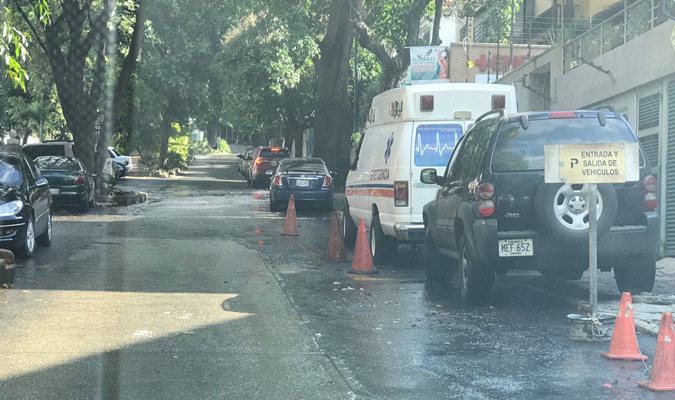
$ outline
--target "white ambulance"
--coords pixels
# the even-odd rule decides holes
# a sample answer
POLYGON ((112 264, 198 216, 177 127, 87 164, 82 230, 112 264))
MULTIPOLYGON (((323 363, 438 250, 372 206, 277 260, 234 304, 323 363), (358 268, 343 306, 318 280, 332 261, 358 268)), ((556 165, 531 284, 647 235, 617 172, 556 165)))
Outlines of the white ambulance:
POLYGON ((370 244, 374 262, 379 265, 395 252, 399 243, 422 243, 424 238, 423 206, 434 198, 438 186, 423 183, 419 181, 421 169, 436 167, 439 175, 443 174, 457 142, 477 117, 490 110, 504 108, 510 113, 517 113, 517 101, 514 87, 506 85, 466 83, 441 83, 392 89, 379 95, 373 99, 365 127, 346 181, 346 202, 343 227, 346 246, 350 248, 354 245, 359 218, 363 218, 370 235, 370 244))

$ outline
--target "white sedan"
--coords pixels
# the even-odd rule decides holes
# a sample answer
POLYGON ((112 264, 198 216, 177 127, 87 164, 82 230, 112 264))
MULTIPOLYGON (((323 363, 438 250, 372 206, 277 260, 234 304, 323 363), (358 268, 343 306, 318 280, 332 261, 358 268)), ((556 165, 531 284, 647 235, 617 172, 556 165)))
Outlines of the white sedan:
POLYGON ((107 149, 111 159, 115 162, 124 166, 127 172, 133 170, 133 165, 131 156, 123 156, 112 147, 110 147, 107 149))

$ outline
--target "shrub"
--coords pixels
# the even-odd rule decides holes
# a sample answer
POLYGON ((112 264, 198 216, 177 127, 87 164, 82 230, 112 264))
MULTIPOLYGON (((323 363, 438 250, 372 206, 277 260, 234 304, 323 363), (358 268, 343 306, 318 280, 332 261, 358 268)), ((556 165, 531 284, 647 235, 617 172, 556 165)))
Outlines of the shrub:
POLYGON ((227 141, 221 138, 219 138, 218 141, 218 151, 220 152, 231 153, 231 150, 227 141))

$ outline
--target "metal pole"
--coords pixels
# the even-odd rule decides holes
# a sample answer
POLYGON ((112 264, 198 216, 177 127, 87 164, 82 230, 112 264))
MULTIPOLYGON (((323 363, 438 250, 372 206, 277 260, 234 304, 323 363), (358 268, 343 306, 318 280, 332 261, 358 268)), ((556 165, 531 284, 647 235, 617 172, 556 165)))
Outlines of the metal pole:
POLYGON ((596 317, 597 313, 597 248, 597 184, 589 184, 590 193, 588 196, 589 218, 589 265, 590 287, 590 297, 591 315, 596 317))
POLYGON ((565 29, 565 6, 566 0, 564 0, 562 1, 561 10, 561 16, 562 24, 561 28, 562 34, 562 40, 563 41, 559 42, 564 44, 566 42, 565 29))
POLYGON ((501 30, 501 25, 500 23, 500 28, 498 33, 497 48, 497 53, 496 58, 497 56, 496 63, 496 76, 495 80, 496 82, 499 78, 500 60, 500 50, 501 30))
POLYGON ((487 82, 489 85, 490 81, 490 75, 491 55, 491 51, 488 51, 487 66, 487 82))
POLYGON ((511 0, 511 15, 510 36, 510 40, 509 67, 509 71, 513 71, 513 40, 514 20, 514 16, 515 0, 511 0))
POLYGON ((354 87, 353 91, 354 99, 354 127, 353 131, 354 133, 358 131, 358 65, 359 61, 358 42, 359 36, 357 32, 355 36, 354 53, 354 87))

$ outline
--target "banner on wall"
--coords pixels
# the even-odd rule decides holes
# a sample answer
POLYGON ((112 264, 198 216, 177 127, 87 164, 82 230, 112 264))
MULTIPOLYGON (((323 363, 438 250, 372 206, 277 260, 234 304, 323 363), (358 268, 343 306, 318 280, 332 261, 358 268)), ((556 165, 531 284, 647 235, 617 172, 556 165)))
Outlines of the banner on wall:
POLYGON ((411 60, 410 70, 410 78, 411 84, 424 84, 431 83, 448 82, 448 53, 446 48, 441 46, 426 46, 424 47, 413 47, 409 48, 411 60))

